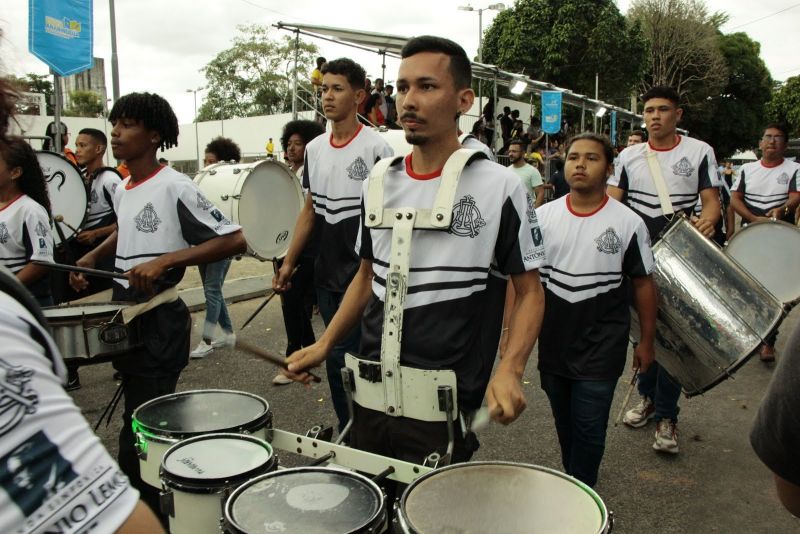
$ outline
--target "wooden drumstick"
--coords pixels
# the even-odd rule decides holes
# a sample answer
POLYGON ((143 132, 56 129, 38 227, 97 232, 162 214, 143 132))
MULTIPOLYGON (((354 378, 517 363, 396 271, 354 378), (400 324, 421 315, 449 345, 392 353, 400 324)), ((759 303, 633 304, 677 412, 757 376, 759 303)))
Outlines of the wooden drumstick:
MULTIPOLYGON (((233 347, 249 353, 259 357, 287 371, 288 369, 285 359, 259 347, 257 347, 246 342, 237 339, 231 343, 233 347)), ((314 383, 321 383, 321 378, 312 373, 308 372, 314 383)))
POLYGON ((623 401, 622 406, 618 415, 614 422, 614 426, 617 427, 622 418, 629 401, 634 388, 636 384, 638 377, 639 369, 638 367, 634 370, 634 374, 631 380, 629 389, 623 401))
POLYGON ((65 221, 63 215, 59 214, 53 217, 53 220, 58 223, 64 224, 66 226, 71 230, 77 234, 79 231, 71 225, 65 221))

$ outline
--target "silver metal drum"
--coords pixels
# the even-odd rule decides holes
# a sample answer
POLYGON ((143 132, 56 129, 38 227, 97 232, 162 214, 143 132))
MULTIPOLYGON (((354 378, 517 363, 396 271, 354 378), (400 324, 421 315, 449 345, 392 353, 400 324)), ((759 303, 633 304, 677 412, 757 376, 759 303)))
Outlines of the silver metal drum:
POLYGON ((725 253, 732 258, 782 302, 787 305, 793 305, 800 301, 800 277, 791 274, 800 264, 800 228, 782 221, 759 221, 748 225, 735 233, 724 249, 725 253))
POLYGON ((107 303, 90 303, 78 305, 64 305, 43 308, 43 312, 53 333, 53 337, 65 360, 75 360, 74 363, 83 364, 95 363, 92 359, 101 362, 116 355, 123 354, 142 344, 136 321, 126 325, 123 322, 121 311, 132 304, 124 302, 109 302, 107 303))
MULTIPOLYGON (((656 360, 679 382, 688 397, 703 393, 727 378, 747 360, 784 318, 786 312, 781 302, 703 235, 684 216, 678 216, 668 226, 661 239, 653 247, 655 262, 654 278, 658 291, 658 315, 655 346, 656 360)), ((635 312, 632 316, 631 338, 638 339, 639 326, 635 312)))
POLYGON ((470 462, 454 465, 432 471, 415 480, 404 492, 399 502, 397 520, 402 533, 412 534, 487 533, 520 534, 598 534, 611 532, 612 523, 610 514, 602 500, 592 489, 576 479, 558 471, 538 466, 503 462, 470 462))

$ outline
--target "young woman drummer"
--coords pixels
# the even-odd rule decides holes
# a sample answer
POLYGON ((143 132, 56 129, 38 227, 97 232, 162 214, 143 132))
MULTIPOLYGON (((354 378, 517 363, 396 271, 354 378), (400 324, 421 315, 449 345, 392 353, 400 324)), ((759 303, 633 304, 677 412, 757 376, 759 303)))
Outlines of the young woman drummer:
POLYGON ((52 305, 47 269, 30 263, 34 260, 53 262, 53 244, 51 232, 50 204, 44 177, 34 150, 20 137, 8 137, 0 140, 0 264, 8 268, 30 291, 42 306, 52 305))

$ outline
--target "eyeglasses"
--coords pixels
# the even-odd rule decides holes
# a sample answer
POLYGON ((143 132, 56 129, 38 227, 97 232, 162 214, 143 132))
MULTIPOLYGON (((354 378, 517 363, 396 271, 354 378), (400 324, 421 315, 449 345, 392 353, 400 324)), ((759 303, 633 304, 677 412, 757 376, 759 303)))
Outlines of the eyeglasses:
POLYGON ((786 140, 786 136, 782 135, 778 135, 764 134, 761 139, 767 142, 770 142, 774 140, 777 143, 782 142, 786 140))

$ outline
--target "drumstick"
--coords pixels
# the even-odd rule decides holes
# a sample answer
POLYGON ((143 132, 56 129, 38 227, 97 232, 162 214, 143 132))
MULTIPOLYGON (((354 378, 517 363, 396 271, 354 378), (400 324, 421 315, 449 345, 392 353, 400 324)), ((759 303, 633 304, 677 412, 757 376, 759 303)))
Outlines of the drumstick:
POLYGON ((618 425, 624 413, 634 388, 638 379, 639 367, 635 367, 634 374, 631 380, 629 389, 623 401, 622 406, 618 415, 614 423, 615 428, 618 425))
MULTIPOLYGON (((237 339, 230 343, 235 348, 249 353, 259 357, 287 371, 288 369, 285 359, 268 351, 237 339)), ((321 379, 316 375, 310 372, 308 373, 312 378, 313 382, 320 383, 321 379)))
POLYGON ((121 273, 83 267, 56 263, 52 263, 38 260, 35 260, 30 263, 51 269, 71 272, 75 272, 103 278, 123 279, 127 280, 127 276, 121 273))
POLYGON ((53 219, 55 222, 63 224, 69 228, 71 230, 77 234, 79 231, 71 225, 65 221, 63 215, 59 214, 54 216, 53 219))

